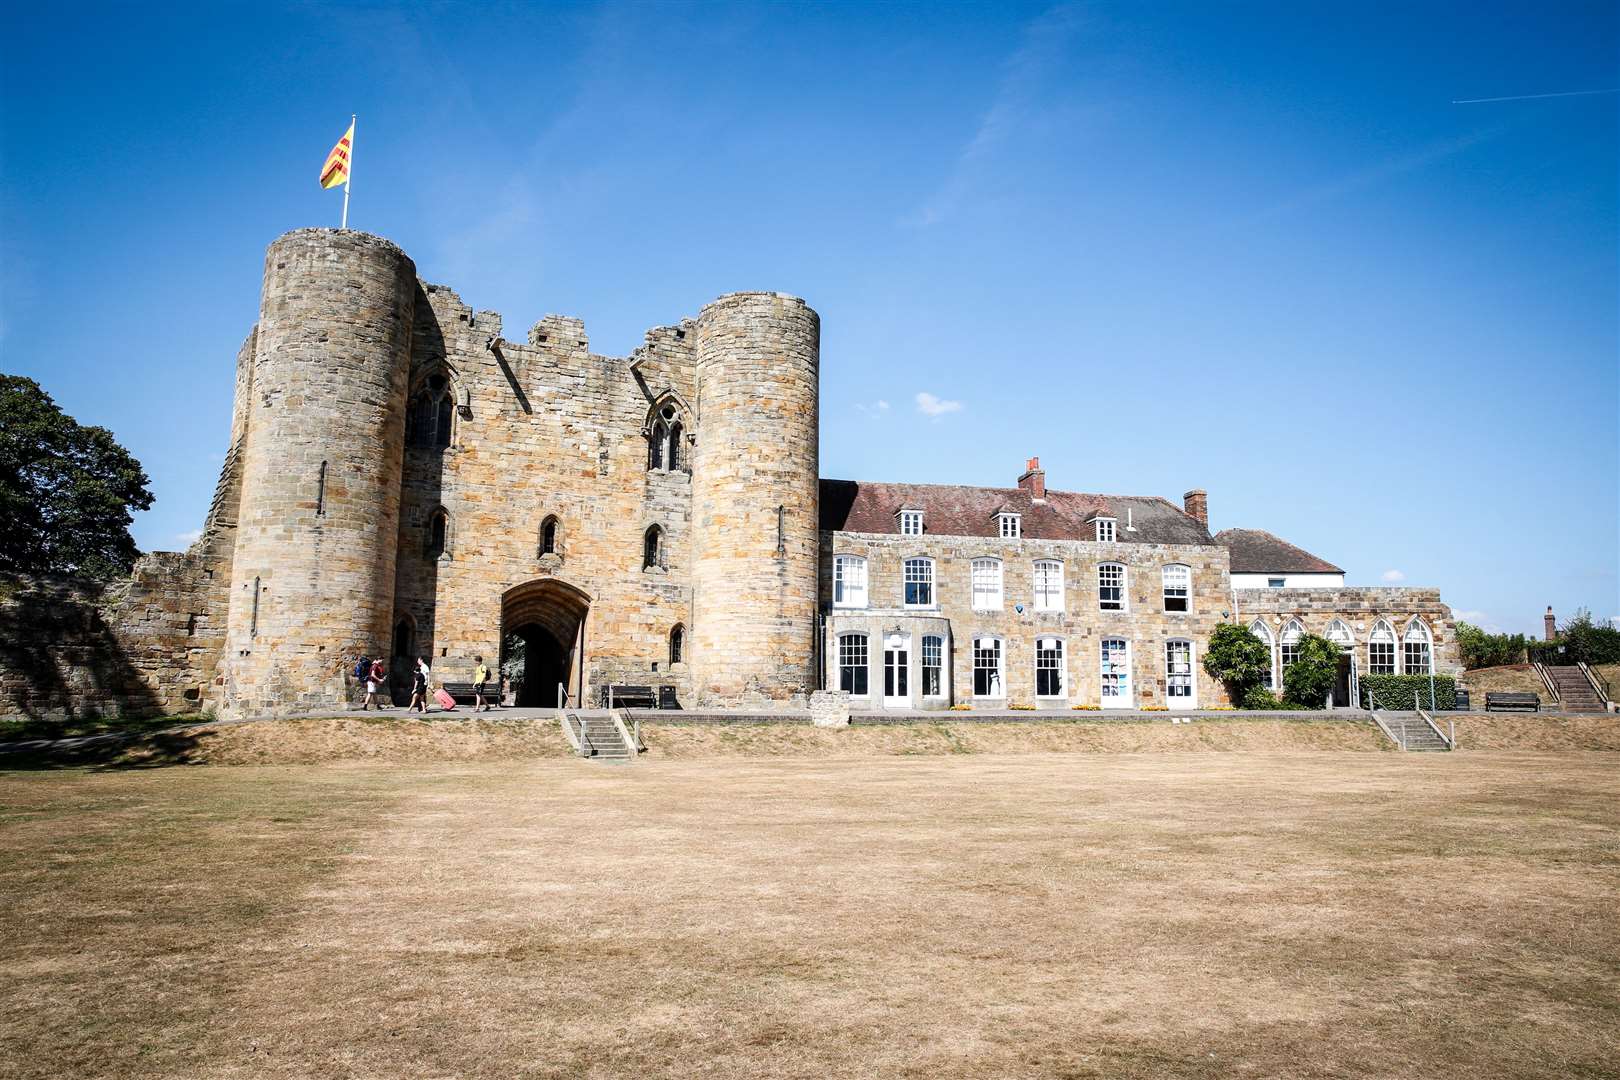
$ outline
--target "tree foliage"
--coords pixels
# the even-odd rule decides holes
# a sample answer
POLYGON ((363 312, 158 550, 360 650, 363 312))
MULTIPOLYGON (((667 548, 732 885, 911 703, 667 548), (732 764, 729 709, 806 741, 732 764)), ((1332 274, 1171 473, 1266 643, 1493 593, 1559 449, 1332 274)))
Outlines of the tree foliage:
POLYGON ((1460 655, 1465 669, 1469 670, 1502 665, 1524 663, 1527 659, 1527 644, 1524 634, 1492 634, 1460 620, 1456 625, 1456 635, 1460 655))
POLYGON ((139 462, 105 428, 81 425, 64 413, 34 380, 0 373, 0 538, 0 572, 69 575, 108 580, 128 573, 139 553, 129 529, 133 510, 146 510, 154 500, 139 462))
POLYGON ((1595 623, 1588 609, 1580 608, 1558 630, 1555 641, 1531 643, 1532 659, 1551 665, 1570 665, 1579 662, 1590 664, 1604 664, 1620 662, 1620 629, 1595 623))
POLYGON ((1224 684, 1230 700, 1241 704, 1249 690, 1260 685, 1271 667, 1271 652, 1268 646, 1246 628, 1234 624, 1224 623, 1216 627, 1204 652, 1202 665, 1206 673, 1224 684))
POLYGON ((1297 658, 1283 672, 1284 698, 1287 708, 1310 709, 1324 709, 1336 679, 1342 650, 1339 645, 1317 635, 1305 634, 1299 638, 1297 658))

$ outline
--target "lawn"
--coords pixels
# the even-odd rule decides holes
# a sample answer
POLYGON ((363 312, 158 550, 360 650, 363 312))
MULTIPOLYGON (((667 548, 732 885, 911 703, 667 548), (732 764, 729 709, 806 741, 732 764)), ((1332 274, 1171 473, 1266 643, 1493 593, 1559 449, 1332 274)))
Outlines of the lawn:
POLYGON ((1620 919, 1620 757, 1612 753, 1049 754, 775 760, 656 760, 618 768, 567 760, 0 773, 0 1077, 1072 1077, 1613 1076, 1620 1072, 1620 919))

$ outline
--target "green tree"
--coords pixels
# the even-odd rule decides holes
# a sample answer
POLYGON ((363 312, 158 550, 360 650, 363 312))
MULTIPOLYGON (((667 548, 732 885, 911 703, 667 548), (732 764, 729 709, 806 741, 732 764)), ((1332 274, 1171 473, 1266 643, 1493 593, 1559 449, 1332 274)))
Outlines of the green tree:
POLYGON ((124 449, 105 428, 82 426, 64 413, 34 380, 0 373, 0 538, 0 572, 71 575, 105 580, 128 574, 139 552, 129 531, 133 510, 146 510, 154 500, 139 462, 124 449))
POLYGON ((1456 625, 1456 637, 1461 658, 1465 669, 1470 670, 1501 665, 1523 663, 1526 659, 1526 640, 1522 634, 1492 634, 1460 620, 1456 625))
POLYGON ((1225 685, 1230 701, 1241 704, 1250 689, 1260 685, 1270 668, 1272 654, 1266 644, 1244 627, 1224 623, 1216 627, 1205 650, 1202 665, 1207 673, 1225 685))
POLYGON ((1323 709, 1336 679, 1342 650, 1340 646, 1320 636, 1305 633, 1299 640, 1297 657, 1283 672, 1284 698, 1287 708, 1312 709, 1323 709))

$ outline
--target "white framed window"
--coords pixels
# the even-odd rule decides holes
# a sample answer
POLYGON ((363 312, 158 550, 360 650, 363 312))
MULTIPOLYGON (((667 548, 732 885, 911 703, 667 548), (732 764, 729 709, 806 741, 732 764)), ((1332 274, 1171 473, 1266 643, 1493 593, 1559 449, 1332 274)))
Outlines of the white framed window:
POLYGON ((1063 639, 1054 637, 1041 637, 1036 640, 1036 697, 1061 698, 1065 693, 1065 664, 1063 639))
POLYGON ((1279 637, 1279 647, 1280 671, 1285 673, 1289 666, 1298 660, 1299 650, 1299 643, 1304 631, 1302 626, 1297 619, 1290 619, 1283 629, 1279 637))
POLYGON ((1106 707, 1117 707, 1128 706, 1131 700, 1129 643, 1125 639, 1105 638, 1100 642, 1101 672, 1101 693, 1102 705, 1106 707))
POLYGON ((1191 706, 1194 700, 1194 677, 1192 663, 1192 642, 1184 639, 1171 639, 1165 645, 1166 696, 1171 706, 1191 706))
POLYGON ((1034 563, 1034 608, 1038 611, 1062 611, 1064 606, 1063 599, 1063 563, 1055 560, 1039 560, 1034 563))
POLYGON ((898 515, 901 535, 910 536, 920 536, 923 532, 923 512, 919 510, 903 510, 898 515))
POLYGON ((1281 577, 1272 577, 1267 579, 1267 586, 1270 588, 1283 588, 1286 583, 1286 579, 1281 577))
POLYGON ((982 611, 1000 611, 1003 606, 1003 564, 998 558, 974 559, 971 564, 971 573, 972 609, 982 611))
POLYGON ((1268 653, 1268 661, 1262 682, 1266 689, 1271 690, 1275 689, 1275 645, 1274 636, 1269 627, 1262 621, 1257 619, 1249 626, 1249 631, 1265 645, 1268 653))
POLYGON ((973 690, 975 698, 1005 698, 1003 671, 1003 649, 1001 639, 993 637, 979 637, 973 641, 973 690))
POLYGON ((1014 513, 998 513, 999 534, 1002 539, 1021 539, 1021 515, 1014 513))
POLYGON ((903 599, 905 607, 932 607, 934 603, 934 581, 932 559, 918 557, 905 560, 903 568, 904 582, 904 592, 903 599))
POLYGON ((867 563, 865 558, 851 555, 836 555, 834 562, 833 607, 838 608, 865 608, 868 604, 867 577, 867 563))
POLYGON ((1126 571, 1123 565, 1115 563, 1102 563, 1098 568, 1099 608, 1105 611, 1126 611, 1126 571))
POLYGON ((857 697, 868 696, 868 636, 863 633, 849 633, 838 636, 838 649, 839 688, 857 697))
POLYGON ((943 640, 941 636, 930 635, 922 637, 921 660, 922 693, 926 697, 937 697, 944 695, 942 678, 943 660, 943 640))
POLYGON ((1386 621, 1380 619, 1370 632, 1368 648, 1369 674, 1377 675, 1386 674, 1396 674, 1396 644, 1394 632, 1386 621))
POLYGON ((1430 673, 1432 655, 1430 631, 1421 620, 1414 619, 1407 627, 1403 640, 1402 670, 1405 674, 1426 675, 1430 673))
POLYGON ((1191 568, 1183 564, 1166 564, 1162 570, 1164 608, 1165 612, 1187 612, 1190 606, 1191 568))
POLYGON ((1116 520, 1111 518, 1096 518, 1095 523, 1095 540, 1102 542, 1113 542, 1116 538, 1116 520))
POLYGON ((1348 651, 1354 647, 1354 637, 1347 624, 1335 617, 1329 625, 1323 635, 1326 639, 1340 646, 1342 650, 1348 651))

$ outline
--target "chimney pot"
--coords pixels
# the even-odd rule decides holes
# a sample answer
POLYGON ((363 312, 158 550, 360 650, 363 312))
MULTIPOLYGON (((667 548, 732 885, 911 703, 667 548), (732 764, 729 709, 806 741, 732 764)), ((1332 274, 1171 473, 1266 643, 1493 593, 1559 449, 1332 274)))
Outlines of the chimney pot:
POLYGON ((1032 499, 1038 502, 1045 502, 1044 471, 1040 468, 1038 457, 1032 457, 1027 460, 1026 469, 1018 480, 1018 487, 1030 492, 1032 499))
POLYGON ((1553 608, 1549 605, 1544 616, 1544 640, 1548 642, 1554 641, 1556 637, 1556 622, 1553 608))
POLYGON ((1184 495, 1184 509, 1187 514, 1195 519, 1207 529, 1209 525, 1207 499, 1207 492, 1201 489, 1188 490, 1184 495))

